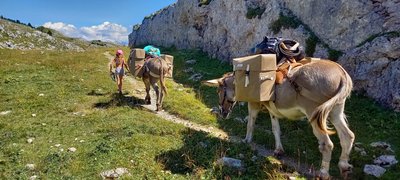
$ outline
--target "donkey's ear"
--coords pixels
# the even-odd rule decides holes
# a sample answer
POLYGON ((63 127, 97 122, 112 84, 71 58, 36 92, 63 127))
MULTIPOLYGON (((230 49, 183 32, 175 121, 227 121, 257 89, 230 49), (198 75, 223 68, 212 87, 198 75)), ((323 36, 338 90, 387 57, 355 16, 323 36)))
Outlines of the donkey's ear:
POLYGON ((219 85, 219 79, 214 79, 210 80, 202 81, 202 84, 212 87, 218 87, 219 85))

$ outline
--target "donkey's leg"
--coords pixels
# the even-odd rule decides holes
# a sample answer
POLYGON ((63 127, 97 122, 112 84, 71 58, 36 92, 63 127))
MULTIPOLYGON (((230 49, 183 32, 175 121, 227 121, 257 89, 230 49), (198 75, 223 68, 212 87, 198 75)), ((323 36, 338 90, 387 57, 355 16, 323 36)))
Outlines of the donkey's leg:
POLYGON ((164 92, 161 88, 160 90, 160 94, 159 107, 160 105, 159 109, 162 110, 162 106, 164 98, 164 92))
POLYGON ((247 131, 245 139, 244 138, 243 142, 250 143, 252 140, 254 128, 255 123, 258 113, 259 112, 261 108, 260 103, 248 102, 248 108, 249 116, 247 126, 247 131))
POLYGON ((344 104, 337 104, 332 110, 330 114, 330 120, 335 127, 336 130, 340 139, 340 142, 342 150, 340 158, 339 164, 338 164, 341 171, 342 176, 346 179, 348 175, 351 171, 353 166, 352 165, 348 163, 351 150, 355 137, 354 133, 348 128, 345 115, 344 112, 344 104))
POLYGON ((159 102, 160 98, 160 93, 159 88, 157 84, 158 79, 154 78, 152 78, 151 77, 150 82, 153 88, 156 93, 156 111, 159 111, 160 110, 160 106, 159 102))
POLYGON ((150 89, 150 83, 148 78, 144 78, 142 79, 145 85, 146 94, 145 101, 146 104, 151 104, 150 89))
POLYGON ((271 113, 270 116, 272 127, 272 131, 274 135, 275 141, 275 146, 274 155, 277 157, 282 156, 284 152, 280 137, 281 134, 279 122, 279 119, 274 116, 271 113))
POLYGON ((319 144, 319 149, 322 155, 322 160, 320 172, 320 175, 322 179, 329 179, 329 171, 331 158, 332 152, 334 146, 328 135, 323 133, 319 130, 318 125, 316 121, 315 121, 311 123, 311 127, 312 125, 314 135, 317 137, 319 144))

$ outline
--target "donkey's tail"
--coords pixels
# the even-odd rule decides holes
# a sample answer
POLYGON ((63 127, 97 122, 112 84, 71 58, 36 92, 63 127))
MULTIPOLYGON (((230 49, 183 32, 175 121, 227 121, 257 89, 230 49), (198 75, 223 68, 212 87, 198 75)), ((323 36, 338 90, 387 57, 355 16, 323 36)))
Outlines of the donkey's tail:
POLYGON ((339 65, 338 65, 341 70, 343 71, 344 77, 341 78, 340 83, 339 89, 336 95, 331 98, 327 101, 322 104, 315 109, 311 116, 311 123, 312 123, 317 120, 317 124, 320 131, 325 134, 334 134, 335 132, 331 130, 327 127, 327 119, 329 114, 335 105, 339 103, 344 103, 345 99, 350 96, 353 85, 351 78, 345 70, 339 65))
POLYGON ((161 58, 159 58, 160 64, 160 85, 162 90, 166 95, 167 93, 167 89, 165 85, 164 72, 163 59, 161 58))

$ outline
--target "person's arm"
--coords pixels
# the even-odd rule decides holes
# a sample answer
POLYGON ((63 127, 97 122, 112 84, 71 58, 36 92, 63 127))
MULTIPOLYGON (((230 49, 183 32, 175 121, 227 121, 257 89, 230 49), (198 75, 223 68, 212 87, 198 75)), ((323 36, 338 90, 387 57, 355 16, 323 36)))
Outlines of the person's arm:
POLYGON ((123 66, 124 65, 128 72, 130 72, 130 70, 128 66, 125 61, 125 58, 123 62, 124 62, 123 66))
POLYGON ((109 63, 109 72, 111 75, 112 71, 113 61, 115 60, 111 59, 111 61, 109 63))

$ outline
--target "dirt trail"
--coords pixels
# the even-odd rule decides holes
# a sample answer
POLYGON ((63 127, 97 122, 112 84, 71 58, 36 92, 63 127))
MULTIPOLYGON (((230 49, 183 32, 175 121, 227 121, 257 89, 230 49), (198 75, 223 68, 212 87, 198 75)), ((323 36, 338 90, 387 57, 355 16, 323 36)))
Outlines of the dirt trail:
MULTIPOLYGON (((155 102, 156 98, 155 93, 152 89, 150 92, 151 97, 151 101, 152 101, 150 105, 139 105, 155 113, 159 117, 171 122, 184 125, 186 127, 198 131, 206 132, 212 136, 220 139, 235 143, 242 143, 241 138, 236 136, 230 136, 224 131, 215 127, 210 126, 206 126, 195 123, 189 121, 168 113, 167 111, 158 111, 160 112, 155 111, 156 107, 155 102)), ((315 175, 314 169, 307 166, 308 165, 301 164, 297 161, 289 157, 283 157, 278 159, 284 164, 295 169, 300 173, 305 176, 310 177, 314 177, 315 175)), ((130 93, 135 97, 141 99, 145 99, 145 87, 143 82, 134 78, 131 76, 125 76, 124 81, 128 81, 130 87, 134 87, 134 91, 130 93)), ((249 144, 252 148, 252 149, 257 151, 258 155, 265 157, 274 155, 273 150, 267 149, 261 145, 254 143, 249 144)), ((115 58, 107 52, 104 53, 107 59, 115 58)))

